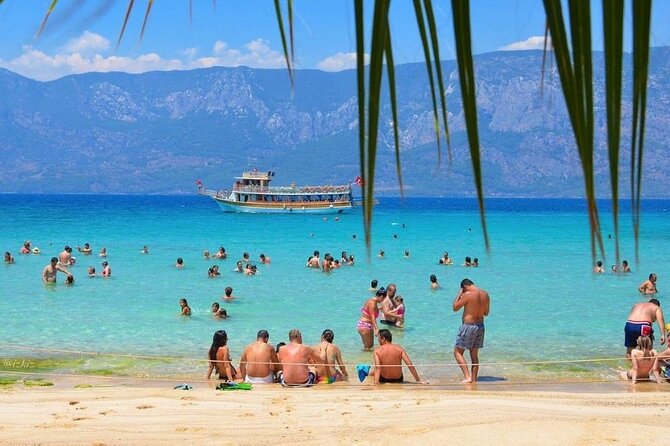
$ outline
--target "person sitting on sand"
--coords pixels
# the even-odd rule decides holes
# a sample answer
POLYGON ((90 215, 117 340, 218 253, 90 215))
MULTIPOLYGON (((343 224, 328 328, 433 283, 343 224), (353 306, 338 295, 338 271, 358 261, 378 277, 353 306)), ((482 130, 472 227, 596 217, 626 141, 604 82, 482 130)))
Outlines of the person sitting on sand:
POLYGON ((333 344, 334 336, 333 330, 325 329, 322 334, 320 343, 313 348, 315 353, 320 359, 315 368, 318 382, 325 381, 329 383, 348 380, 348 373, 342 359, 340 348, 333 344))
POLYGON ((639 336, 637 339, 637 348, 631 351, 632 368, 628 372, 622 371, 620 373, 621 377, 627 380, 631 380, 634 385, 638 379, 649 380, 654 379, 657 383, 661 383, 661 379, 659 371, 657 352, 652 349, 652 342, 650 336, 639 336))
POLYGON ((275 379, 275 374, 281 370, 281 365, 276 352, 272 345, 268 344, 269 338, 269 333, 265 330, 258 330, 256 341, 246 346, 240 360, 239 368, 241 376, 245 382, 254 384, 273 383, 275 379))
POLYGON ((646 295, 657 294, 658 292, 656 284, 657 280, 657 276, 655 273, 651 273, 648 278, 648 280, 644 281, 638 288, 639 292, 646 295))
POLYGON ((281 348, 277 355, 283 369, 278 374, 277 378, 282 385, 311 386, 316 383, 316 374, 309 370, 309 363, 318 364, 320 359, 311 348, 302 344, 302 337, 301 332, 297 329, 291 329, 288 335, 289 339, 289 343, 281 348))
POLYGON ((391 383, 400 383, 404 382, 402 367, 403 361, 407 366, 417 383, 423 383, 419 375, 403 347, 392 343, 392 333, 387 329, 381 329, 378 334, 378 338, 380 346, 374 350, 374 384, 391 383))
POLYGON ((227 345, 228 337, 225 330, 217 330, 214 334, 212 344, 209 350, 208 358, 209 360, 209 365, 206 377, 209 381, 213 371, 216 371, 220 379, 224 379, 228 381, 233 381, 236 377, 237 373, 232 364, 229 349, 227 345))
POLYGON ((440 289, 440 286, 437 280, 436 275, 432 274, 430 275, 431 289, 434 290, 440 289))
POLYGON ((179 301, 179 304, 181 308, 181 316, 191 316, 191 310, 186 299, 182 297, 179 301))
POLYGON ((16 262, 10 252, 6 251, 4 255, 4 262, 7 264, 12 264, 16 262))

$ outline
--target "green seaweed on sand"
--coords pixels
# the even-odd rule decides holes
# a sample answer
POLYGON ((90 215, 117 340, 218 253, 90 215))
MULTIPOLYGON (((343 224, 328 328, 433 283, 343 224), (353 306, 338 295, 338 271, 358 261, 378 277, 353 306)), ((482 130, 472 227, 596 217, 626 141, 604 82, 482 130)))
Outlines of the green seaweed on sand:
POLYGON ((42 380, 44 379, 37 379, 33 380, 24 380, 22 384, 26 387, 42 387, 53 386, 54 384, 53 382, 42 380))
POLYGON ((0 387, 9 386, 13 386, 18 380, 18 378, 12 377, 0 377, 0 387))

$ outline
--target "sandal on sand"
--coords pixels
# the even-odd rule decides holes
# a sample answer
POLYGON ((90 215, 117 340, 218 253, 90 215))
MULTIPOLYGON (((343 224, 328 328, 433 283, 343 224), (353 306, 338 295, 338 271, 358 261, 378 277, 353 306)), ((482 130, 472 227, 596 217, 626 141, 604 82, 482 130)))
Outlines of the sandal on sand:
POLYGON ((193 387, 189 385, 184 383, 185 384, 178 385, 173 388, 176 390, 193 390, 193 387))

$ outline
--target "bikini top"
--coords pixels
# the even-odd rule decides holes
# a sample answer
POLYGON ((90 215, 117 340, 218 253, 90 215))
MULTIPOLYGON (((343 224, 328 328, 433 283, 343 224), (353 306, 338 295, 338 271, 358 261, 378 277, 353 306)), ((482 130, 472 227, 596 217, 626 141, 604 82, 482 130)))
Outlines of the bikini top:
MULTIPOLYGON (((366 305, 365 305, 361 308, 361 312, 364 317, 372 319, 372 317, 369 312, 366 305)), ((379 313, 378 309, 375 309, 374 319, 376 319, 378 317, 379 313)))

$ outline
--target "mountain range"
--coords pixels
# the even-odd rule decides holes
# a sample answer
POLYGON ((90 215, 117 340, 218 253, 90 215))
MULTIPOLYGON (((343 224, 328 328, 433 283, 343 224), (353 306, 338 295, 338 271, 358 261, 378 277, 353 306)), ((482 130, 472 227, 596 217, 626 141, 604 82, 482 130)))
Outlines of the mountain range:
MULTIPOLYGON (((356 72, 352 70, 333 73, 314 70, 296 70, 293 90, 285 70, 219 67, 187 71, 151 72, 141 74, 95 73, 72 75, 42 83, 0 68, 0 193, 85 193, 186 194, 195 192, 194 179, 200 179, 209 188, 228 188, 235 176, 250 168, 276 171, 276 184, 334 184, 351 181, 359 172, 356 72)), ((485 195, 495 197, 583 197, 583 176, 555 65, 548 63, 542 74, 542 51, 505 51, 475 56, 477 100, 485 195)), ((402 172, 406 196, 474 196, 472 170, 464 127, 456 62, 443 60, 451 145, 437 144, 426 67, 422 63, 396 66, 402 172)), ((658 47, 651 50, 643 187, 644 197, 670 197, 670 157, 665 149, 670 145, 670 47, 658 47)), ((384 92, 381 111, 376 187, 380 195, 400 195, 388 93, 384 92)), ((607 196, 609 189, 603 63, 601 53, 594 53, 594 91, 596 160, 599 196, 607 196)), ((630 56, 626 54, 622 114, 622 150, 620 187, 627 194, 630 168, 631 88, 630 56)))

